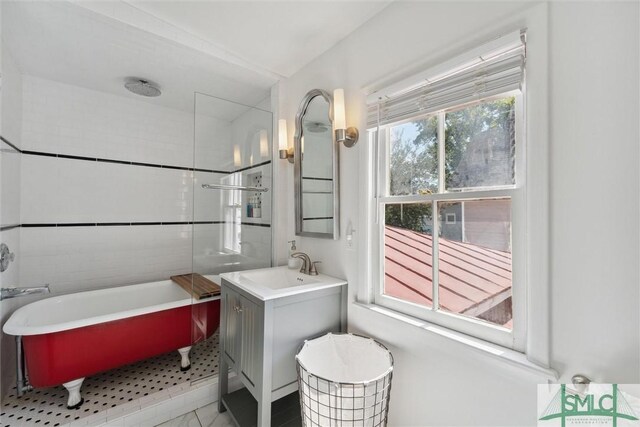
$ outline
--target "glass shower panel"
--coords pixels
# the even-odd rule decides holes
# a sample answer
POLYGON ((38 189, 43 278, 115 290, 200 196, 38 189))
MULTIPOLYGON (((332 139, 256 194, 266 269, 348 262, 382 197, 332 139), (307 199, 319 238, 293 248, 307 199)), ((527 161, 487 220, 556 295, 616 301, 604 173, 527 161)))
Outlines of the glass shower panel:
POLYGON ((267 267, 271 266, 272 252, 271 238, 272 174, 272 113, 258 107, 252 107, 202 94, 195 94, 193 236, 193 300, 192 311, 193 347, 191 351, 191 380, 195 381, 217 374, 218 364, 218 339, 219 305, 205 296, 198 298, 199 294, 205 293, 210 281, 219 285, 221 273, 267 267))

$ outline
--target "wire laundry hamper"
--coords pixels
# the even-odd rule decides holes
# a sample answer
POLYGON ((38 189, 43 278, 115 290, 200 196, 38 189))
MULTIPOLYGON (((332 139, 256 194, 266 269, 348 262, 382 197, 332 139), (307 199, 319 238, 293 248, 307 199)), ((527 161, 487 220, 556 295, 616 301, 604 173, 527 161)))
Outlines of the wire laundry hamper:
POLYGON ((296 355, 302 421, 304 427, 381 427, 387 425, 387 421, 393 368, 393 356, 386 347, 373 339, 354 334, 328 334, 305 342, 296 355))

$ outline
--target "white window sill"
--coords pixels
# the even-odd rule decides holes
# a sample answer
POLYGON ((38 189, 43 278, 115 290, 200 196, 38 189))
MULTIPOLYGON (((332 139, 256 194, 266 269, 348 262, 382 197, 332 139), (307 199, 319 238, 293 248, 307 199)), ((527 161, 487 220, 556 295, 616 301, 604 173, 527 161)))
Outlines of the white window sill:
POLYGON ((501 361, 517 368, 522 369, 531 374, 543 377, 548 380, 556 382, 559 377, 557 372, 553 369, 541 366, 527 359, 525 354, 446 328, 378 305, 355 302, 354 305, 361 308, 380 314, 447 339, 458 344, 462 345, 471 350, 501 361))

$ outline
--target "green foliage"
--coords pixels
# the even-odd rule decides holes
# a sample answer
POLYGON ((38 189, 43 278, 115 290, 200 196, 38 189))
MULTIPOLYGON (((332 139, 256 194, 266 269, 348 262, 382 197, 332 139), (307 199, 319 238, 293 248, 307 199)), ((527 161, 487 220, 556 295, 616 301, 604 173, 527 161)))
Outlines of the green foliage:
POLYGON ((413 203, 409 204, 390 204, 385 206, 385 224, 419 232, 424 232, 431 231, 432 221, 432 205, 429 203, 413 203))
MULTIPOLYGON (((482 177, 476 176, 470 177, 460 176, 463 168, 464 158, 472 138, 478 138, 481 134, 491 132, 497 134, 510 136, 506 142, 511 147, 498 147, 496 148, 513 152, 515 145, 514 131, 515 97, 510 97, 488 102, 484 102, 462 109, 446 113, 445 118, 445 178, 446 188, 455 187, 470 187, 479 183, 467 181, 482 179, 482 177)), ((430 139, 430 129, 423 127, 422 122, 416 122, 419 132, 416 140, 430 139)), ((428 173, 437 175, 437 163, 429 166, 428 173)), ((432 155, 437 155, 437 146, 429 148, 433 151, 432 155)), ((475 170, 475 175, 480 175, 482 171, 475 170)), ((512 166, 505 163, 500 166, 512 166)))
MULTIPOLYGON (((508 184, 513 182, 513 164, 515 144, 515 96, 492 101, 484 102, 451 112, 445 113, 445 178, 446 188, 453 188, 508 184), (491 150, 488 156, 485 152, 476 153, 480 150, 491 150)), ((438 116, 436 115, 392 128, 390 162, 390 195, 427 194, 438 191, 438 116)), ((390 204, 385 207, 386 224, 422 232, 427 231, 432 218, 432 209, 430 204, 390 204)))
POLYGON ((430 172, 434 167, 437 173, 437 133, 438 121, 437 117, 431 117, 407 125, 414 125, 421 130, 417 138, 408 138, 404 136, 404 129, 400 127, 392 132, 391 139, 391 146, 390 165, 391 169, 390 180, 390 191, 392 195, 405 195, 430 193, 436 191, 438 187, 437 174, 430 172), (431 147, 436 147, 435 152, 431 147))

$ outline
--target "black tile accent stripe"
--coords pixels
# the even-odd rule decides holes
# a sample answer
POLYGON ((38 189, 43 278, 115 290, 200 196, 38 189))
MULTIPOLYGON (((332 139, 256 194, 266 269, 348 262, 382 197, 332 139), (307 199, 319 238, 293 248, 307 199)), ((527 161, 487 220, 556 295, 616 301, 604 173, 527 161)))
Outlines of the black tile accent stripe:
POLYGON ((185 167, 170 165, 148 163, 136 162, 115 159, 97 158, 51 153, 27 150, 23 150, 21 154, 29 155, 60 158, 65 159, 89 161, 137 166, 158 168, 176 170, 193 171, 213 173, 224 174, 226 175, 234 172, 211 169, 205 169, 185 167))
POLYGON ((271 225, 269 224, 257 223, 245 222, 241 222, 242 225, 252 226, 263 227, 271 227, 271 225))
POLYGON ((109 163, 122 164, 136 166, 150 167, 167 169, 224 174, 230 174, 245 171, 272 163, 271 160, 264 161, 258 164, 245 167, 235 170, 230 171, 211 169, 185 167, 172 165, 137 162, 115 159, 97 158, 64 154, 43 152, 39 151, 25 150, 20 149, 5 138, 0 135, 0 140, 21 154, 39 156, 52 157, 75 160, 91 161, 109 163))
POLYGON ((271 163, 271 160, 267 160, 258 164, 245 167, 229 172, 228 171, 229 174, 234 173, 236 173, 260 167, 271 163))
MULTIPOLYGON (((66 155, 62 154, 58 154, 57 157, 62 158, 76 160, 93 161, 97 161, 97 159, 95 158, 86 157, 82 156, 66 155)), ((126 162, 121 162, 124 163, 126 162)))
POLYGON ((333 219, 333 217, 311 217, 307 218, 303 218, 303 220, 324 220, 333 219))
MULTIPOLYGON (((229 222, 223 221, 173 221, 169 222, 114 222, 92 223, 28 223, 8 226, 0 228, 0 231, 19 227, 26 228, 60 227, 72 227, 115 226, 147 226, 151 225, 155 226, 178 225, 200 225, 225 224, 229 222)), ((265 227, 271 227, 271 224, 256 223, 248 222, 241 222, 242 225, 265 227)))
POLYGON ((0 228, 0 232, 4 231, 8 231, 13 229, 21 227, 20 226, 20 224, 12 224, 14 225, 1 226, 0 228))
POLYGON ((333 181, 333 179, 331 178, 312 177, 302 177, 302 179, 309 180, 329 181, 333 181))
POLYGON ((17 147, 17 146, 13 144, 5 138, 1 136, 0 135, 0 140, 6 144, 19 153, 22 153, 22 150, 17 147))

